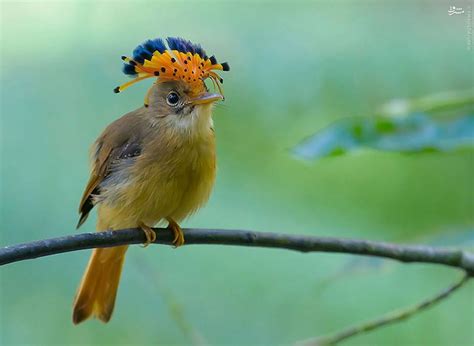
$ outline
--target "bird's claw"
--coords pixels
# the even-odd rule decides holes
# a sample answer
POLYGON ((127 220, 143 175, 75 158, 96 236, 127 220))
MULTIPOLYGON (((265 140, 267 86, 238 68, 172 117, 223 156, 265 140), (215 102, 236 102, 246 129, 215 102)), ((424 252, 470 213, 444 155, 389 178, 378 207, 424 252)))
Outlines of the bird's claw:
POLYGON ((150 244, 155 242, 156 238, 156 234, 154 230, 150 227, 144 224, 145 223, 140 223, 139 227, 142 229, 145 234, 146 238, 146 242, 143 245, 143 247, 147 247, 150 244))
POLYGON ((184 236, 183 232, 180 226, 172 219, 167 219, 168 223, 169 221, 168 229, 172 231, 174 235, 173 241, 172 242, 175 248, 181 246, 185 243, 184 236))

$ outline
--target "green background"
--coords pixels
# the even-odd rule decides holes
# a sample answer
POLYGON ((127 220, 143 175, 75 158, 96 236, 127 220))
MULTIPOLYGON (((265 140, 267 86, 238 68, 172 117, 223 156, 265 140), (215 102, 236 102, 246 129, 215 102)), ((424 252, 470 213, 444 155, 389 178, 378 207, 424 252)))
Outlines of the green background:
MULTIPOLYGON (((218 179, 208 206, 185 222, 184 226, 247 229, 404 242, 472 246, 474 218, 473 151, 411 155, 366 150, 356 154, 309 163, 293 157, 290 151, 297 142, 334 121, 348 116, 373 114, 380 105, 394 98, 409 98, 473 87, 473 50, 469 50, 467 14, 448 16, 449 2, 408 1, 378 2, 374 1, 216 2, 143 2, 139 1, 67 2, 1 2, 1 199, 0 246, 75 233, 78 202, 88 178, 88 147, 110 121, 140 106, 150 81, 139 83, 117 96, 111 90, 128 79, 121 71, 120 55, 129 55, 136 45, 151 37, 181 36, 202 44, 209 54, 229 63, 232 71, 223 74, 226 102, 215 109, 215 124, 218 141, 218 179)), ((217 246, 191 246, 175 250, 164 246, 134 247, 129 250, 113 319, 107 326, 95 320, 73 327, 71 320, 72 300, 90 251, 76 252, 13 264, 0 269, 0 344, 285 344, 334 331, 423 299, 460 277, 461 273, 439 266, 413 265, 341 255, 293 253, 289 251, 217 246)), ((349 340, 346 345, 415 344, 461 345, 474 343, 474 285, 469 284, 447 301, 407 321, 349 340)), ((94 231, 95 214, 80 231, 94 231)), ((467 3, 455 3, 467 10, 467 3)))

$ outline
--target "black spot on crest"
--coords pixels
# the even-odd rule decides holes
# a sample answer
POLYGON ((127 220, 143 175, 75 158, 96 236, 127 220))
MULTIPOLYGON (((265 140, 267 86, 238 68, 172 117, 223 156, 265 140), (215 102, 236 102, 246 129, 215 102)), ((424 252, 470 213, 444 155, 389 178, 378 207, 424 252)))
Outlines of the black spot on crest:
POLYGON ((223 68, 223 71, 229 71, 230 69, 230 67, 228 63, 226 62, 225 62, 221 64, 223 68))

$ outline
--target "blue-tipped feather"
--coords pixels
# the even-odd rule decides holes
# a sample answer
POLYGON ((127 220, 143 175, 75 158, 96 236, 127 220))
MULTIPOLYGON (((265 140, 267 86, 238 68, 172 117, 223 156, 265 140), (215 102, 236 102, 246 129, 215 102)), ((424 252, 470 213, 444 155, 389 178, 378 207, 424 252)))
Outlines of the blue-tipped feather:
POLYGON ((163 54, 166 49, 166 46, 162 39, 161 38, 157 38, 152 40, 147 40, 143 45, 147 50, 153 53, 154 51, 158 51, 163 54))
POLYGON ((182 38, 176 37, 168 37, 167 40, 168 45, 171 50, 176 50, 180 52, 186 53, 189 52, 193 54, 197 53, 199 55, 203 58, 206 54, 203 48, 198 44, 194 44, 191 42, 182 38))
POLYGON ((137 46, 133 52, 133 59, 140 63, 143 63, 145 59, 151 60, 152 56, 155 51, 162 53, 167 49, 162 39, 158 38, 157 39, 149 40, 138 46, 137 46))
POLYGON ((191 42, 190 42, 178 37, 168 37, 167 40, 168 45, 171 50, 176 50, 180 52, 193 52, 192 46, 191 42))
POLYGON ((195 44, 194 46, 195 52, 196 53, 202 58, 203 58, 207 55, 206 54, 204 50, 199 44, 195 44))
POLYGON ((143 64, 143 63, 145 59, 150 60, 151 60, 152 54, 152 52, 151 52, 142 45, 140 45, 136 47, 133 52, 133 59, 141 64, 143 64))
POLYGON ((122 70, 125 74, 133 76, 137 75, 137 72, 135 70, 135 66, 133 66, 127 63, 125 63, 122 70))

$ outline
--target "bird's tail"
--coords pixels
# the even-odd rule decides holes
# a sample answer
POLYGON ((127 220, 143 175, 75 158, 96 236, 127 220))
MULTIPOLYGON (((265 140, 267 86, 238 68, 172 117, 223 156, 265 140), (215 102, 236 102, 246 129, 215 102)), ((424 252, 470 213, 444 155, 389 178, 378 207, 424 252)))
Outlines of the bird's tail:
POLYGON ((110 320, 113 310, 125 255, 128 246, 119 246, 119 247, 95 249, 92 254, 78 290, 74 301, 73 312, 73 321, 76 325, 92 316, 97 318, 106 323, 110 320))

